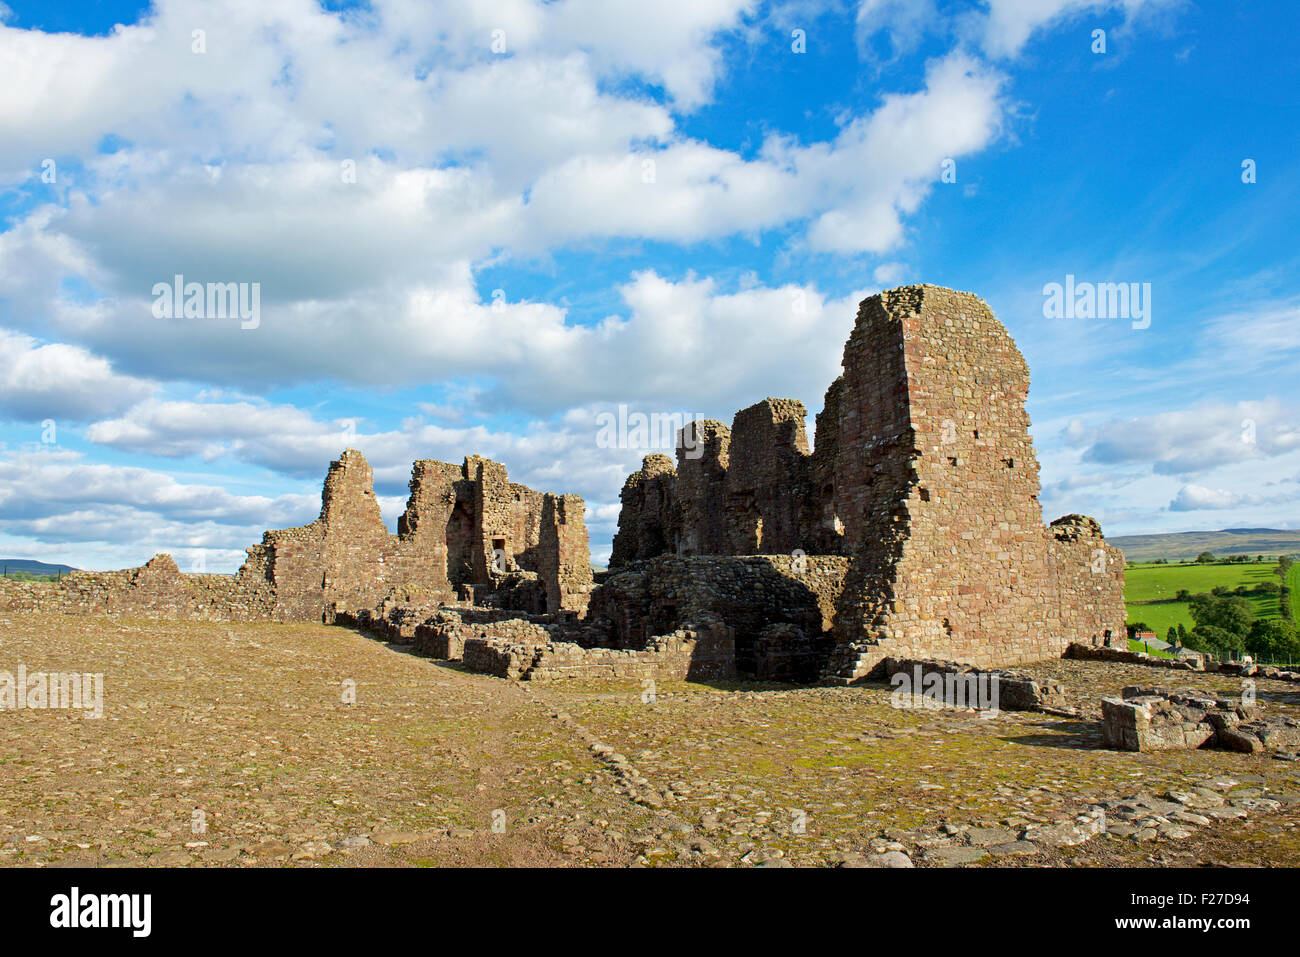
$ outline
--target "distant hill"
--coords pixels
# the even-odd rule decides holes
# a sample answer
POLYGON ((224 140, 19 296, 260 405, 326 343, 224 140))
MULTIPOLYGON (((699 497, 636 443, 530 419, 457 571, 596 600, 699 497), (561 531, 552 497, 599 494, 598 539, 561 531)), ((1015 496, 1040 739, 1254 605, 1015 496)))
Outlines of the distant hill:
POLYGON ((0 572, 14 573, 19 571, 37 575, 53 575, 60 572, 65 573, 76 570, 73 566, 62 564, 51 564, 35 560, 9 558, 11 559, 0 559, 0 572))
POLYGON ((1171 561, 1193 559, 1202 552, 1209 551, 1218 556, 1300 554, 1300 530, 1285 530, 1262 528, 1251 528, 1125 536, 1108 538, 1109 542, 1121 548, 1128 560, 1144 562, 1163 558, 1171 561))

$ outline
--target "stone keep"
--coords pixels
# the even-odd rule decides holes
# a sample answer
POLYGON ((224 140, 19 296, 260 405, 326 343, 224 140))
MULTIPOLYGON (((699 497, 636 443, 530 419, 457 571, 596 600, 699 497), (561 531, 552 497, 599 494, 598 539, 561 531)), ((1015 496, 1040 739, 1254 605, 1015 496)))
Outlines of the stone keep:
POLYGON ((838 655, 832 662, 833 675, 849 680, 875 670, 885 653, 951 658, 979 665, 1003 665, 1061 656, 1071 640, 1100 640, 1125 628, 1122 552, 1106 544, 1095 521, 1074 515, 1046 529, 1042 522, 1038 465, 1028 430, 1028 366, 1010 336, 983 301, 971 294, 925 285, 899 288, 864 300, 844 352, 833 491, 835 515, 844 528, 845 548, 855 559, 837 614, 838 655))
POLYGON ((936 657, 997 666, 1060 656, 1071 641, 1098 641, 1124 632, 1123 555, 1106 543, 1095 520, 1070 515, 1044 528, 1039 500, 1038 466, 1027 427, 1028 368, 1010 336, 983 301, 970 294, 921 284, 885 292, 864 301, 843 355, 843 373, 827 390, 812 452, 804 434, 805 407, 795 400, 770 398, 738 413, 730 429, 712 420, 690 424, 680 437, 676 472, 664 456, 650 456, 626 486, 611 567, 661 554, 839 554, 853 558, 834 620, 836 643, 824 677, 849 681, 879 670, 885 657, 936 657))

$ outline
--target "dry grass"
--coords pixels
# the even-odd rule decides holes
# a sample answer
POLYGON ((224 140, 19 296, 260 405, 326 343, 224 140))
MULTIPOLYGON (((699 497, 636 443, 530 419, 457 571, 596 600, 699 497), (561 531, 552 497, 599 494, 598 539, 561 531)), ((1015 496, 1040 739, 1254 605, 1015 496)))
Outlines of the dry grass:
MULTIPOLYGON (((105 674, 105 715, 98 721, 67 711, 0 711, 0 864, 394 865, 679 863, 701 865, 776 860, 828 865, 894 837, 913 850, 939 826, 1007 826, 1069 817, 1093 801, 1186 786, 1223 773, 1284 803, 1281 811, 1204 829, 1186 842, 1145 844, 1102 838, 1076 849, 1013 859, 1013 864, 1300 863, 1295 827, 1300 789, 1296 764, 1213 752, 1143 755, 1103 751, 1094 724, 1013 712, 988 720, 968 712, 895 710, 884 685, 842 689, 661 684, 656 702, 642 702, 640 685, 517 685, 409 655, 351 631, 324 626, 130 621, 28 615, 0 621, 0 671, 79 671, 105 674), (627 759, 623 770, 589 746, 596 738, 627 759), (356 702, 342 701, 346 681, 356 682, 356 702), (194 833, 195 809, 203 812, 207 829, 194 833), (504 833, 491 829, 495 811, 504 814, 504 833)), ((1235 686, 1233 681, 1096 663, 1058 662, 1040 668, 1061 678, 1083 704, 1133 681, 1235 686)), ((1300 714, 1298 696, 1290 686, 1259 682, 1259 699, 1300 714)))

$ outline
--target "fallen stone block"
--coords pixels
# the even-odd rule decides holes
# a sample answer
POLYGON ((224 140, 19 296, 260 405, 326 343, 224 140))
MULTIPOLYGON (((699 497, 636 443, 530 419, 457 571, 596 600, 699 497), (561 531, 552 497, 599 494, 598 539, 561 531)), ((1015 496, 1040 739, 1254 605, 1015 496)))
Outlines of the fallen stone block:
POLYGON ((1300 721, 1281 715, 1265 715, 1257 702, 1225 695, 1173 692, 1160 688, 1127 685, 1123 690, 1123 698, 1107 698, 1102 701, 1103 737, 1107 746, 1118 750, 1147 751, 1190 749, 1209 747, 1245 753, 1290 753, 1300 746, 1300 721))
POLYGON ((1200 748, 1216 735, 1212 725, 1190 717, 1163 697, 1153 695, 1127 700, 1111 698, 1103 699, 1102 706, 1103 737, 1107 747, 1136 752, 1200 748))

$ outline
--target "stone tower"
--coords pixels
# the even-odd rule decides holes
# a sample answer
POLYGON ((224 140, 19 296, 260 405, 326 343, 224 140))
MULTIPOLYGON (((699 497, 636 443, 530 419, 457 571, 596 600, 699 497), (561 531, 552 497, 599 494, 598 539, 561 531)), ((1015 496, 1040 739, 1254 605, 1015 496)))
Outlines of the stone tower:
POLYGON ((1095 521, 1045 529, 1039 502, 1039 475, 1025 407, 1029 384, 1028 366, 1005 328, 978 297, 928 284, 887 291, 864 301, 844 351, 834 471, 834 510, 843 526, 846 552, 855 558, 836 614, 837 651, 831 662, 831 675, 849 680, 869 672, 886 656, 944 657, 977 664, 1004 665, 1059 656, 1070 641, 1121 633, 1125 623, 1122 554, 1103 540, 1095 521))

